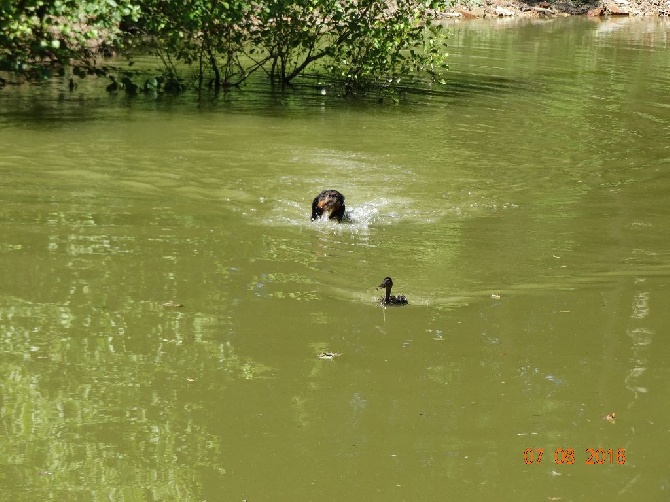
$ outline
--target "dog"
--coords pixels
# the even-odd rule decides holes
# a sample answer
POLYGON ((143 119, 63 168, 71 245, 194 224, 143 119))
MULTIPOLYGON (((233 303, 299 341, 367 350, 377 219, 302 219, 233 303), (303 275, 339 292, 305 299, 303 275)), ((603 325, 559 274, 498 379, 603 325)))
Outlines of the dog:
POLYGON ((314 198, 312 205, 312 211, 311 220, 313 221, 323 217, 323 214, 326 213, 329 220, 335 219, 340 223, 345 214, 345 197, 339 192, 335 190, 324 190, 314 198))

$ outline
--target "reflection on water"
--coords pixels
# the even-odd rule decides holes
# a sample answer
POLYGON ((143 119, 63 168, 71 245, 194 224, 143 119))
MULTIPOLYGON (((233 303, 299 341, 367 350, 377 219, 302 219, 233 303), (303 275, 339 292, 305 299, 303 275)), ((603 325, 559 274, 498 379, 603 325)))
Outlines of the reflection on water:
POLYGON ((665 23, 558 19, 550 22, 454 23, 450 83, 443 93, 403 95, 398 106, 380 106, 291 91, 281 96, 241 91, 210 99, 106 96, 88 79, 73 93, 47 85, 0 91, 0 186, 0 256, 0 370, 4 384, 0 407, 4 458, 0 487, 13 500, 79 499, 150 500, 441 500, 447 490, 458 499, 581 499, 585 493, 617 499, 633 494, 653 501, 668 486, 657 428, 667 414, 665 340, 668 268, 668 148, 670 63, 665 23), (590 448, 627 448, 630 462, 624 466, 555 465, 552 452, 559 447, 590 448), (345 193, 348 216, 345 222, 310 221, 310 202, 323 188, 345 193), (380 307, 376 287, 388 275, 411 303, 400 310, 380 307), (526 466, 522 452, 529 447, 546 449, 546 462, 526 466))

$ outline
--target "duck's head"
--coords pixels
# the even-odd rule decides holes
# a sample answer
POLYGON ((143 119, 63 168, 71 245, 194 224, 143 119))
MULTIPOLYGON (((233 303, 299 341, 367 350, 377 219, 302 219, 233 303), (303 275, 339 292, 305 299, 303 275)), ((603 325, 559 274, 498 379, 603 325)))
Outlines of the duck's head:
POLYGON ((381 283, 377 288, 378 289, 386 288, 389 289, 393 286, 393 282, 391 278, 392 277, 385 277, 381 283))
POLYGON ((389 277, 385 277, 377 289, 385 288, 385 296, 379 300, 384 306, 391 305, 398 306, 407 305, 408 303, 407 299, 404 295, 400 295, 396 296, 391 294, 391 289, 393 285, 393 280, 389 277))

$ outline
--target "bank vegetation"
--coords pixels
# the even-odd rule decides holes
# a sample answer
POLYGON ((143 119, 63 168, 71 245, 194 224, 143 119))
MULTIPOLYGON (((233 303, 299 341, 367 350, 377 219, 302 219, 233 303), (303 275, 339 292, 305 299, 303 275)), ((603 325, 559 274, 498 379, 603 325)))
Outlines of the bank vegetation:
MULTIPOLYGON (((287 86, 301 75, 318 73, 338 85, 347 93, 365 92, 372 88, 392 88, 419 79, 423 81, 439 81, 447 67, 445 33, 433 22, 443 3, 435 1, 403 0, 384 2, 369 0, 260 0, 256 1, 182 0, 21 0, 0 3, 0 68, 11 78, 2 78, 0 85, 50 77, 55 74, 71 78, 70 87, 77 86, 77 80, 91 75, 104 76, 119 72, 118 60, 127 62, 124 72, 138 55, 156 54, 162 63, 161 74, 139 85, 140 92, 146 85, 176 93, 188 88, 215 91, 241 85, 252 75, 264 74, 270 86, 287 86)), ((116 90, 127 81, 135 93, 138 87, 126 74, 124 79, 114 78, 107 90, 116 90)))

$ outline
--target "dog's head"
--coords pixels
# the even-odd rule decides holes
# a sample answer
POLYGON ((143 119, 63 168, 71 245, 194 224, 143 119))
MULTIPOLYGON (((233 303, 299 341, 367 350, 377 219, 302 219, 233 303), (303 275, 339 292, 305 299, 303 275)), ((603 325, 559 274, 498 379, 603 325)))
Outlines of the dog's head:
POLYGON ((312 215, 311 219, 315 220, 322 217, 324 213, 326 214, 328 219, 336 219, 340 222, 344 215, 345 209, 344 201, 345 199, 341 193, 335 190, 323 190, 318 196, 314 198, 312 205, 312 215))

